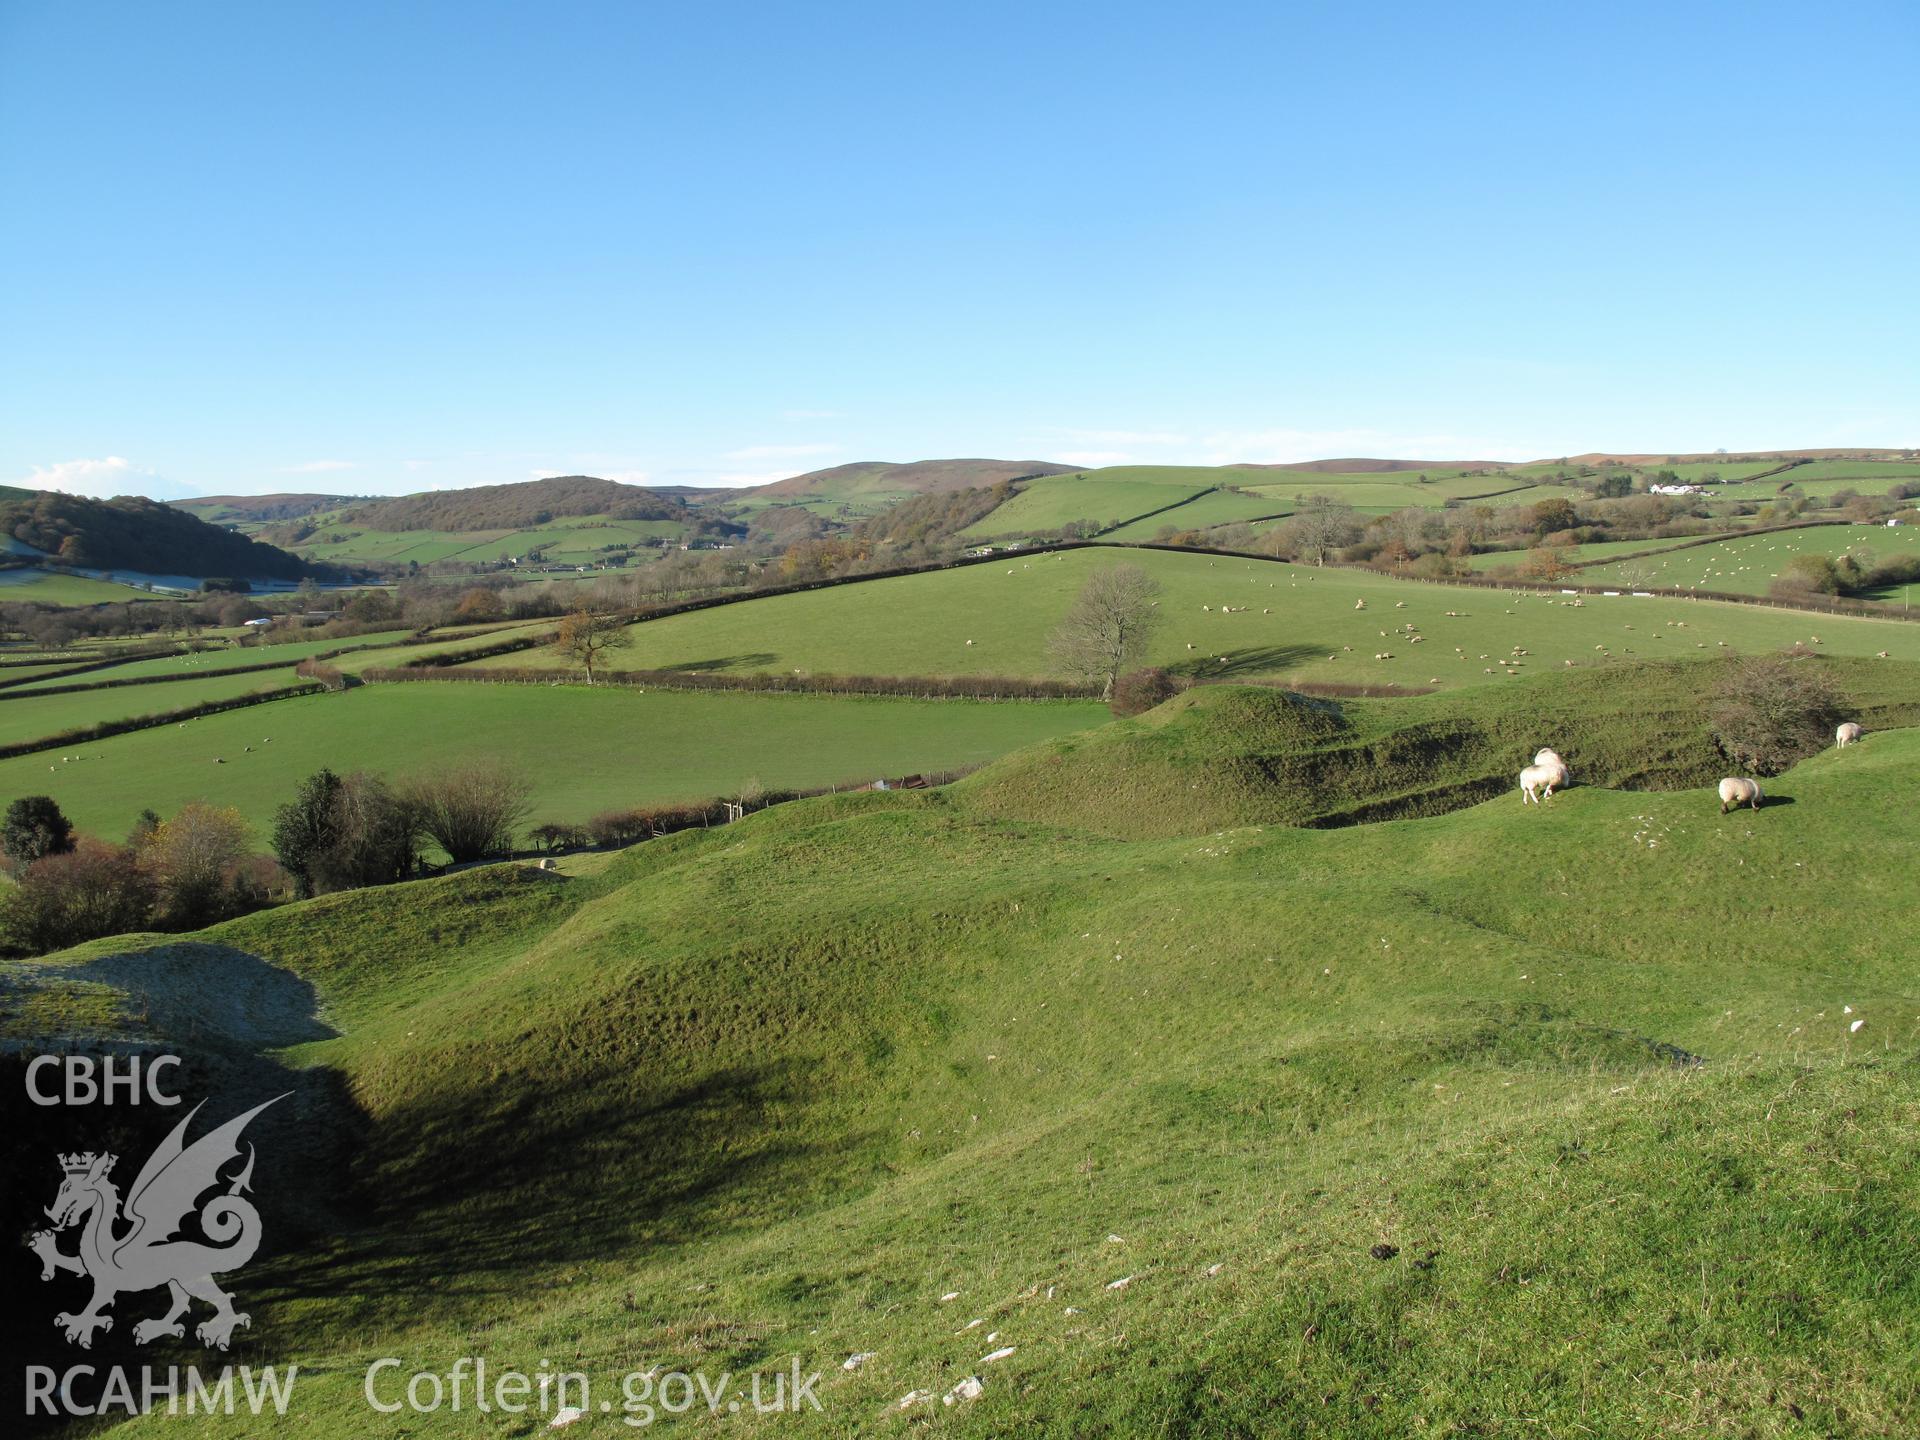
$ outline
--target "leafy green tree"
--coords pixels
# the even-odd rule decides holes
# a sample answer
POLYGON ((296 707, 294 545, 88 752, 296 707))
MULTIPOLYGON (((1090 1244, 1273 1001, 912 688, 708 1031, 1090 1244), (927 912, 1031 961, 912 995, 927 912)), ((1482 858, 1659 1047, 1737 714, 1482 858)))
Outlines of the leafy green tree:
POLYGON ((19 798, 10 804, 0 822, 0 848, 17 866, 25 867, 46 856, 67 853, 74 849, 73 826, 52 798, 42 795, 19 798))
POLYGON ((297 894, 304 898, 316 893, 315 874, 326 854, 338 841, 338 798, 344 782, 330 769, 322 769, 302 782, 293 801, 277 809, 270 842, 275 855, 294 880, 297 894))

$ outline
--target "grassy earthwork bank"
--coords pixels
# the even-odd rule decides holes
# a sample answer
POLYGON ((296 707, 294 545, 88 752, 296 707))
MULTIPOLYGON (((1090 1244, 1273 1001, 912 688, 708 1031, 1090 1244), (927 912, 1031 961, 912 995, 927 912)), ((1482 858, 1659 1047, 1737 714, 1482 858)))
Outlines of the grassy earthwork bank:
MULTIPOLYGON (((1908 939, 1920 926, 1920 811, 1894 800, 1920 761, 1920 731, 1887 730, 1772 781, 1768 807, 1722 817, 1709 791, 1635 793, 1586 784, 1528 808, 1510 793, 1448 814, 1325 831, 1252 823, 1200 803, 1174 831, 1127 840, 1093 826, 986 814, 970 790, 797 801, 724 828, 646 843, 579 880, 508 866, 268 911, 192 937, 127 938, 5 969, 1 1027, 16 1040, 76 1027, 188 1052, 208 1092, 297 1096, 250 1133, 275 1244, 238 1285, 253 1318, 228 1360, 301 1365, 296 1431, 317 1437, 473 1435, 474 1414, 373 1414, 362 1397, 366 1365, 385 1355, 443 1375, 460 1355, 533 1372, 545 1358, 589 1375, 614 1427, 626 1373, 820 1370, 820 1414, 687 1419, 693 1434, 1228 1435, 1904 1436, 1920 1424, 1920 1275, 1910 1263, 1920 1142, 1920 1004, 1908 939), (210 975, 243 1003, 198 1010, 187 1000, 210 975), (947 1409, 938 1397, 972 1374, 981 1398, 947 1409)), ((1152 718, 1175 752, 1299 753, 1328 743, 1278 693, 1226 688, 1152 718)), ((1088 806, 1126 803, 1124 782, 1090 767, 1088 806)), ((247 1416, 195 1420, 196 1435, 258 1434, 247 1416)), ((49 1195, 58 1176, 38 1150, 16 1162, 49 1195)), ((499 1434, 539 1434, 539 1415, 489 1419, 499 1434)), ((205 1359, 169 1342, 140 1359, 205 1359)), ((124 1427, 168 1434, 163 1414, 124 1427)))

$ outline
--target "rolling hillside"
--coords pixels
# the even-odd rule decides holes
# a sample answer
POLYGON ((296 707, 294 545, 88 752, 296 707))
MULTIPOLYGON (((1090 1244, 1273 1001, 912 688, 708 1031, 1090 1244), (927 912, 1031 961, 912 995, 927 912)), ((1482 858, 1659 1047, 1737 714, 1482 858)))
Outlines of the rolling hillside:
MULTIPOLYGON (((300 1366, 299 1428, 318 1439, 475 1434, 471 1413, 371 1413, 362 1391, 378 1356, 442 1374, 462 1354, 530 1372, 552 1357, 585 1376, 600 1429, 619 1423, 623 1375, 817 1370, 818 1414, 691 1416, 697 1433, 1212 1434, 1403 1440, 1408 1434, 1905 1434, 1920 1417, 1920 1292, 1909 1264, 1920 1131, 1910 1070, 1920 1028, 1909 950, 1920 901, 1888 881, 1920 861, 1920 814, 1887 798, 1920 761, 1920 731, 1891 731, 1775 781, 1767 809, 1721 817, 1709 793, 1633 794, 1580 786, 1539 809, 1501 799, 1439 817, 1323 831, 1204 822, 1149 840, 980 816, 959 793, 835 797, 644 845, 574 879, 511 866, 306 903, 181 937, 130 937, 0 969, 0 1032, 15 1042, 64 1033, 181 1050, 224 1116, 253 1096, 297 1096, 251 1131, 272 1250, 235 1282, 253 1319, 230 1358, 300 1366), (229 1005, 190 1000, 214 976, 229 1005), (980 1398, 940 1405, 970 1375, 980 1398)), ((17 1082, 3 1086, 13 1222, 24 1228, 58 1181, 17 1082)), ((58 1351, 45 1317, 59 1301, 19 1249, 14 1352, 58 1351)), ((1126 803, 1117 750, 1085 772, 1091 805, 1126 803)), ((1206 748, 1202 710, 1161 720, 1174 749, 1206 748)), ((195 1418, 196 1435, 260 1434, 246 1414, 195 1418)), ((206 1361, 198 1347, 162 1342, 141 1357, 206 1361)), ((134 1356, 123 1324, 89 1361, 134 1356)), ((1217 705, 1267 705, 1275 697, 1223 691, 1217 705)), ((553 1403, 507 1428, 540 1433, 553 1403)))
POLYGON ((639 487, 589 476, 568 476, 534 481, 427 492, 364 504, 343 512, 340 522, 375 531, 455 531, 512 530, 545 525, 558 518, 601 515, 614 520, 684 521, 685 503, 639 487))
POLYGON ((953 459, 910 462, 855 462, 792 477, 738 492, 742 496, 773 497, 783 499, 840 500, 881 496, 893 498, 982 487, 1034 476, 1067 473, 1072 467, 1041 461, 1008 461, 981 459, 953 459))
POLYGON ((166 575, 241 577, 249 579, 298 580, 308 573, 306 563, 298 557, 168 505, 130 495, 103 501, 55 492, 35 492, 24 498, 0 503, 0 532, 31 553, 38 553, 78 568, 166 575))

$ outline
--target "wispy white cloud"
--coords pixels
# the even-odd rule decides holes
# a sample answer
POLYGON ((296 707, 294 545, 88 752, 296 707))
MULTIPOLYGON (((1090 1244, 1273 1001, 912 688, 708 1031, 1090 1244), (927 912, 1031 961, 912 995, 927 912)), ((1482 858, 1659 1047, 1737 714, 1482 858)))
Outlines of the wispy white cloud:
POLYGON ((183 498, 193 492, 175 483, 168 481, 152 470, 118 455, 97 459, 74 459, 31 468, 31 474, 19 482, 27 488, 103 498, 126 494, 136 494, 154 498, 183 498))
POLYGON ((830 443, 799 443, 795 444, 773 444, 749 446, 725 452, 721 458, 737 461, 749 461, 812 457, 838 453, 845 447, 830 443))
POLYGON ((316 474, 343 471, 357 468, 356 462, 332 459, 319 459, 281 467, 277 473, 288 474, 316 474))

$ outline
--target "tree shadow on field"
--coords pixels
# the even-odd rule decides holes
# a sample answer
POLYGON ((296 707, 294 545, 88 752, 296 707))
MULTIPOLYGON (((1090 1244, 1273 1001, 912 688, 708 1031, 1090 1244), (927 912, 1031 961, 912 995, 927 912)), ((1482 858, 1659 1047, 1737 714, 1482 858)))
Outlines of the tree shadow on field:
POLYGON ((652 667, 663 672, 690 673, 717 671, 759 669, 775 664, 780 657, 770 652, 758 652, 684 661, 652 667))
POLYGON ((1195 679, 1211 679, 1273 675, 1278 672, 1292 669, 1328 653, 1325 648, 1301 644, 1241 648, 1236 650, 1216 650, 1210 654, 1198 654, 1169 667, 1172 673, 1195 679))
POLYGON ((270 1271, 277 1296, 347 1303, 357 1325, 417 1323, 424 1308, 477 1320, 498 1315, 503 1304, 575 1266, 591 1267, 734 1229, 758 1228, 814 1199, 866 1180, 871 1168, 853 1158, 870 1147, 872 1137, 821 1117, 805 1103, 816 1094, 811 1063, 784 1062, 721 1069, 673 1087, 650 1086, 631 1070, 601 1070, 554 1084, 534 1075, 469 1077, 465 1087, 381 1115, 355 1165, 358 1192, 368 1205, 368 1227, 327 1252, 288 1257, 270 1271))

